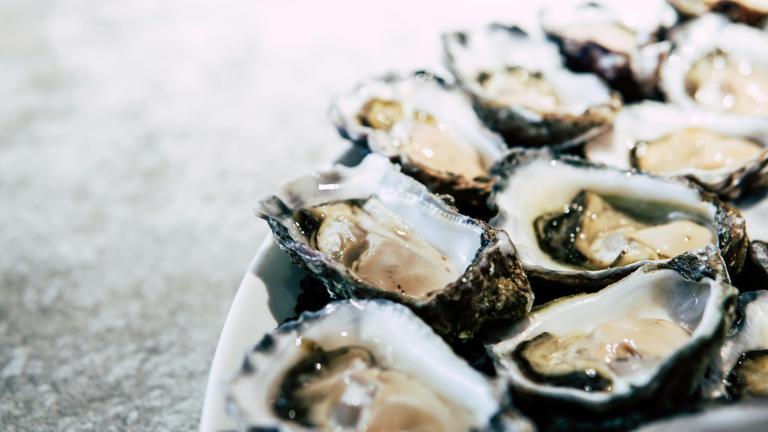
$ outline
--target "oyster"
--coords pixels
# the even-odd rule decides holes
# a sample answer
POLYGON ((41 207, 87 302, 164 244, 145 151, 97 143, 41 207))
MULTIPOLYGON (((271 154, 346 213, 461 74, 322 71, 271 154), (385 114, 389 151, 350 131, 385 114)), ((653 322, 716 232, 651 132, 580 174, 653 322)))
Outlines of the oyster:
POLYGON ((663 0, 628 2, 620 0, 570 0, 550 3, 542 12, 541 24, 548 36, 557 43, 570 69, 583 72, 594 72, 622 94, 625 100, 636 100, 652 95, 655 91, 659 63, 669 48, 669 42, 659 42, 667 29, 672 27, 677 21, 676 12, 663 0))
POLYGON ((661 66, 660 85, 667 98, 672 102, 686 106, 698 106, 705 109, 761 118, 763 122, 768 116, 768 36, 763 32, 743 25, 731 23, 721 16, 706 15, 682 26, 672 37, 675 47, 661 66))
POLYGON ((264 336, 260 343, 246 356, 242 369, 229 387, 230 410, 240 422, 242 430, 338 430, 363 431, 367 430, 440 431, 494 430, 501 408, 499 386, 489 381, 460 358, 425 324, 405 307, 391 302, 368 300, 331 303, 319 312, 303 313, 297 321, 286 323, 264 336))
POLYGON ((411 75, 388 75, 361 83, 350 92, 338 98, 331 106, 330 117, 341 134, 354 142, 366 145, 374 152, 386 156, 403 167, 403 172, 416 178, 436 193, 452 195, 463 212, 475 215, 482 215, 488 193, 493 184, 487 170, 505 153, 506 146, 500 137, 483 126, 472 109, 470 100, 456 87, 446 84, 442 79, 426 72, 417 72, 411 75))
POLYGON ((747 117, 736 116, 654 102, 645 102, 624 109, 616 118, 612 130, 592 140, 585 145, 584 152, 589 160, 625 169, 633 168, 662 176, 685 176, 707 189, 727 199, 734 199, 749 191, 765 185, 768 180, 768 121, 747 117))
POLYGON ((514 150, 493 170, 501 177, 492 194, 492 204, 499 212, 490 223, 509 234, 516 246, 522 264, 529 278, 536 281, 553 283, 561 288, 588 290, 604 286, 622 277, 649 261, 666 260, 687 251, 711 244, 718 245, 728 267, 735 274, 741 270, 746 255, 747 239, 744 220, 739 211, 687 181, 668 179, 615 169, 567 156, 556 157, 547 151, 514 150))
POLYGON ((721 349, 716 368, 719 373, 713 383, 706 383, 705 392, 711 397, 715 398, 725 396, 735 399, 760 397, 764 398, 768 397, 768 291, 762 290, 743 293, 739 298, 739 312, 740 318, 731 331, 728 339, 721 349))
POLYGON ((710 12, 718 12, 724 14, 734 21, 757 26, 765 23, 768 16, 768 3, 764 0, 668 0, 670 4, 676 8, 678 12, 687 17, 697 17, 710 12))
POLYGON ((584 294, 553 301, 534 311, 528 319, 518 324, 510 335, 490 347, 502 375, 508 379, 519 402, 531 405, 546 404, 548 413, 558 404, 598 413, 605 413, 630 407, 633 411, 642 406, 673 406, 692 394, 723 339, 732 317, 737 290, 729 284, 726 269, 715 247, 684 254, 668 262, 645 265, 630 275, 594 294, 584 294))
POLYGON ((499 320, 515 320, 523 317, 531 308, 532 294, 526 277, 518 261, 514 247, 506 234, 495 230, 483 222, 461 215, 415 180, 402 174, 385 158, 371 153, 354 169, 341 166, 298 179, 286 185, 279 196, 272 196, 261 202, 258 212, 269 224, 280 246, 323 283, 336 298, 386 298, 408 305, 439 333, 452 340, 468 339, 485 324, 499 320))
POLYGON ((479 31, 450 33, 442 36, 447 66, 473 98, 476 111, 490 128, 502 134, 509 145, 543 146, 552 145, 563 147, 578 144, 607 127, 621 103, 619 97, 611 92, 595 75, 571 72, 563 65, 556 46, 545 39, 531 36, 520 28, 495 24, 479 31))

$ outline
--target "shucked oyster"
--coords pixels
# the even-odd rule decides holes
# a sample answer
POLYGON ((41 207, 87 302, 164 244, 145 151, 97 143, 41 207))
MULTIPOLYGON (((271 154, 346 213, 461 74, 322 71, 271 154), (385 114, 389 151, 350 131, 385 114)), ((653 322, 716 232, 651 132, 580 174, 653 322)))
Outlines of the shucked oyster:
POLYGON ((509 234, 516 246, 523 266, 530 278, 580 290, 585 290, 607 285, 649 261, 666 260, 685 252, 711 244, 718 245, 730 271, 738 274, 744 262, 747 240, 743 218, 737 210, 686 181, 673 180, 615 169, 570 157, 554 157, 548 151, 512 151, 494 171, 502 178, 494 189, 492 200, 499 213, 490 223, 509 234))
POLYGON ((522 396, 514 400, 536 407, 545 405, 549 414, 557 404, 603 413, 629 407, 635 410, 642 406, 668 406, 681 402, 692 393, 718 349, 732 318, 736 289, 729 284, 725 268, 715 248, 709 247, 704 250, 684 254, 666 263, 645 265, 628 276, 596 293, 573 296, 551 302, 535 311, 500 342, 491 347, 502 375, 507 377, 516 394, 522 396))
POLYGON ((720 397, 726 395, 732 399, 751 398, 768 398, 768 291, 761 290, 742 293, 739 299, 739 320, 734 326, 728 339, 721 349, 720 356, 717 366, 720 375, 714 378, 720 378, 704 388, 710 397, 720 397))
POLYGON ((331 119, 342 134, 355 142, 367 145, 373 152, 383 155, 400 164, 404 172, 423 182, 432 192, 452 195, 460 209, 466 214, 481 215, 485 208, 485 202, 492 183, 487 171, 505 152, 506 146, 500 137, 483 126, 472 109, 470 100, 457 88, 447 84, 441 79, 424 71, 405 76, 389 75, 364 82, 335 101, 330 110, 331 119))
POLYGON ((585 155, 589 160, 626 169, 633 168, 662 176, 684 176, 727 199, 734 199, 746 192, 764 185, 768 179, 768 121, 750 117, 736 116, 654 102, 644 102, 624 109, 616 118, 612 130, 590 141, 585 147, 585 155))
POLYGON ((694 17, 700 16, 709 12, 719 12, 724 14, 734 21, 741 22, 751 25, 759 25, 765 23, 768 12, 768 3, 764 0, 669 0, 669 3, 675 7, 683 16, 694 17))
POLYGON ((373 154, 366 157, 358 167, 350 168, 340 166, 298 179, 286 185, 280 194, 266 199, 260 204, 259 215, 268 222, 278 243, 300 264, 322 281, 334 297, 345 298, 387 298, 408 305, 439 333, 451 339, 467 339, 488 321, 520 319, 531 309, 532 295, 527 279, 520 266, 514 247, 505 233, 496 231, 483 222, 461 215, 415 180, 402 174, 385 158, 373 154))
POLYGON ((242 430, 311 431, 441 431, 494 430, 500 409, 498 389, 460 358, 425 324, 405 307, 386 301, 344 301, 331 304, 317 313, 305 313, 295 322, 288 322, 269 334, 247 355, 241 371, 231 384, 229 394, 231 412, 240 420, 242 430))
POLYGON ((534 146, 551 145, 566 146, 576 144, 604 129, 612 120, 615 110, 621 105, 620 100, 595 75, 572 72, 565 68, 555 45, 547 40, 530 36, 518 27, 507 27, 496 24, 479 31, 450 33, 443 36, 443 41, 447 65, 459 82, 473 96, 475 109, 488 126, 502 134, 509 145, 523 145, 534 146))
POLYGON ((697 106, 705 109, 765 119, 768 115, 768 36, 763 32, 743 25, 731 23, 721 16, 706 15, 682 26, 672 37, 675 47, 662 65, 660 82, 662 90, 670 101, 686 106, 697 106))
POLYGON ((636 100, 654 94, 659 63, 670 47, 667 42, 658 42, 665 31, 677 22, 676 12, 663 0, 628 2, 621 0, 569 0, 552 2, 543 11, 541 21, 543 29, 559 46, 571 69, 584 72, 594 72, 623 94, 625 100, 636 100))

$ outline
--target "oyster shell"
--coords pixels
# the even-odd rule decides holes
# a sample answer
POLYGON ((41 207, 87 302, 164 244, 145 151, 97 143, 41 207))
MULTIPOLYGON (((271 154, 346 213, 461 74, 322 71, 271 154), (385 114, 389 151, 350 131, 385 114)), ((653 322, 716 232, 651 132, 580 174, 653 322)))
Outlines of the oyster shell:
POLYGON ((748 259, 745 265, 744 275, 741 280, 744 280, 745 288, 756 288, 768 286, 768 243, 761 241, 751 241, 749 248, 748 259))
POLYGON ((768 180, 768 121, 747 117, 736 116, 654 102, 645 102, 640 104, 627 107, 616 117, 612 130, 592 140, 585 145, 584 153, 589 160, 625 169, 636 169, 663 176, 684 176, 726 199, 736 199, 744 193, 765 185, 768 180))
POLYGON ((567 156, 557 157, 546 151, 514 150, 493 170, 501 178, 494 189, 490 202, 500 213, 490 221, 492 225, 507 232, 514 241, 524 269, 531 281, 555 284, 559 290, 590 291, 615 281, 649 261, 666 260, 686 251, 710 244, 718 245, 729 270, 737 274, 743 266, 748 242, 744 220, 739 211, 687 181, 668 179, 608 167, 567 156))
POLYGON ((761 118, 763 122, 768 116, 768 36, 762 31, 728 21, 723 17, 715 15, 705 15, 684 25, 673 34, 672 39, 675 45, 669 56, 662 64, 660 72, 660 85, 667 98, 672 102, 686 106, 697 106, 705 109, 761 118))
POLYGON ((711 382, 705 383, 705 392, 710 397, 715 398, 727 396, 733 399, 750 398, 768 398, 768 291, 761 290, 742 293, 739 298, 739 320, 732 328, 728 339, 720 351, 720 357, 715 367, 719 374, 711 382))
POLYGON ((492 185, 488 170, 507 150, 502 138, 483 126, 472 109, 471 102, 461 90, 448 84, 440 78, 428 72, 416 72, 409 75, 391 74, 365 81, 334 101, 330 110, 330 118, 342 135, 354 142, 365 145, 373 152, 387 157, 402 166, 403 172, 419 180, 435 193, 452 195, 463 212, 474 215, 482 215, 485 208, 485 201, 492 185))
POLYGON ((297 321, 287 322, 268 334, 247 354, 241 370, 229 387, 229 410, 240 422, 242 430, 302 431, 307 430, 424 430, 446 431, 495 430, 501 409, 499 385, 489 381, 460 358, 424 323, 405 307, 390 301, 337 301, 316 312, 302 314, 297 321))
POLYGON ((718 12, 724 14, 734 21, 756 26, 759 26, 765 23, 768 16, 768 4, 763 0, 668 0, 670 4, 676 8, 683 16, 690 17, 697 17, 710 12, 718 12))
POLYGON ((663 0, 628 2, 620 0, 569 0, 550 3, 542 12, 541 23, 544 30, 551 39, 557 43, 566 59, 569 68, 582 72, 594 72, 620 92, 626 101, 641 99, 655 92, 659 64, 669 48, 669 43, 660 41, 667 29, 672 27, 677 21, 676 12, 663 0))
POLYGON ((461 215, 415 180, 402 174, 385 158, 371 153, 356 167, 348 168, 341 166, 300 178, 286 185, 278 196, 269 197, 261 202, 258 212, 269 224, 279 245, 299 264, 319 279, 335 298, 385 298, 408 305, 440 334, 452 340, 467 340, 486 323, 502 320, 514 320, 524 317, 531 307, 533 297, 526 277, 518 261, 514 247, 506 234, 495 230, 483 222, 461 215))
POLYGON ((489 127, 503 135, 509 145, 539 146, 550 145, 565 147, 576 145, 607 127, 621 103, 618 95, 614 94, 595 75, 570 72, 563 64, 556 46, 544 38, 531 36, 519 27, 509 27, 495 24, 478 31, 448 33, 443 36, 446 66, 456 77, 460 85, 467 90, 474 100, 475 110, 489 127))
POLYGON ((732 318, 737 290, 729 284, 726 269, 715 247, 684 254, 668 262, 645 265, 628 276, 596 293, 578 295, 553 301, 536 310, 512 330, 511 334, 490 347, 501 374, 507 378, 517 396, 516 402, 534 407, 545 405, 548 413, 560 406, 593 413, 606 413, 627 408, 674 406, 693 394, 710 361, 716 354, 732 318))

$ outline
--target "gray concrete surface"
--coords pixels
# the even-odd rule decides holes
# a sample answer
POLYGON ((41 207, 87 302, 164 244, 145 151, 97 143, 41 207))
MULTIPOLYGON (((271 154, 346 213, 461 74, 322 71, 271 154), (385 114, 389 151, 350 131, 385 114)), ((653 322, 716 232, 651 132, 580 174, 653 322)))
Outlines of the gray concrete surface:
POLYGON ((209 365, 223 321, 240 279, 267 228, 251 214, 255 201, 285 180, 331 160, 346 147, 324 119, 329 98, 367 74, 438 64, 439 31, 517 15, 508 2, 477 2, 449 7, 442 2, 259 2, 251 0, 0 0, 0 325, 0 430, 9 431, 193 430, 197 426, 209 365))

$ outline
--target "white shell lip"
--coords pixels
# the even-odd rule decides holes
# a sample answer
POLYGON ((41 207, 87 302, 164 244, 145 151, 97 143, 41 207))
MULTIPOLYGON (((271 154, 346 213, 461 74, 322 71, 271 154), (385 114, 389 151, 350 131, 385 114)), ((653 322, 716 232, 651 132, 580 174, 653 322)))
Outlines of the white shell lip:
MULTIPOLYGON (((576 295, 555 300, 534 311, 528 318, 512 329, 511 336, 490 346, 490 351, 500 366, 500 373, 506 377, 513 388, 549 398, 574 402, 581 405, 598 409, 612 400, 630 397, 633 392, 651 382, 670 361, 663 362, 646 371, 626 377, 623 382, 615 381, 613 389, 605 393, 592 393, 577 389, 538 383, 526 377, 510 355, 520 343, 531 339, 544 332, 571 332, 575 323, 587 321, 592 325, 587 331, 598 324, 622 317, 638 316, 671 320, 680 324, 691 332, 691 339, 672 356, 672 361, 676 360, 679 354, 695 343, 710 339, 717 334, 727 315, 723 308, 736 293, 735 289, 725 281, 723 262, 721 268, 712 276, 693 281, 675 270, 655 264, 645 265, 624 278, 595 293, 576 295), (682 304, 671 304, 678 309, 668 310, 657 302, 666 295, 673 295, 685 290, 694 303, 682 304), (674 285, 679 281, 683 281, 683 285, 674 285), (702 304, 703 308, 694 310, 702 304)), ((698 252, 710 256, 716 256, 716 249, 710 247, 698 252)))
POLYGON ((353 345, 360 346, 371 351, 383 367, 397 370, 415 377, 450 401, 470 412, 477 427, 485 426, 500 409, 498 384, 491 382, 453 353, 450 347, 423 322, 405 306, 383 300, 348 300, 331 303, 318 312, 304 312, 297 321, 285 323, 266 335, 246 356, 242 371, 232 382, 228 396, 230 413, 239 419, 244 426, 275 428, 282 430, 304 430, 300 427, 276 416, 271 409, 270 399, 273 391, 289 368, 299 359, 299 350, 295 341, 309 337, 328 350, 353 345))
MULTIPOLYGON (((500 213, 490 222, 492 226, 507 232, 515 245, 525 271, 543 274, 556 273, 564 277, 586 274, 595 278, 620 268, 613 268, 601 270, 586 270, 556 261, 539 247, 533 222, 539 215, 563 209, 579 191, 586 188, 600 194, 618 195, 645 200, 652 198, 657 201, 671 203, 683 210, 702 217, 714 225, 717 209, 714 204, 702 201, 699 190, 684 183, 653 176, 601 166, 577 166, 557 158, 547 151, 527 151, 534 157, 514 168, 513 172, 498 183, 492 198, 500 213)), ((621 268, 634 269, 653 261, 640 261, 621 268)))
POLYGON ((666 176, 689 176, 709 189, 726 180, 731 175, 743 170, 751 171, 750 167, 755 164, 760 165, 762 160, 768 157, 768 121, 752 117, 704 110, 693 106, 683 106, 650 101, 646 101, 639 104, 625 107, 616 117, 612 129, 585 144, 584 151, 588 160, 627 170, 632 169, 630 157, 632 149, 638 142, 656 140, 674 131, 686 128, 701 128, 728 136, 744 138, 762 144, 767 149, 757 159, 742 166, 714 171, 698 170, 693 168, 670 174, 666 176))
MULTIPOLYGON (((695 62, 702 57, 719 48, 737 58, 745 58, 762 67, 768 68, 768 38, 763 31, 742 24, 734 23, 722 16, 715 14, 706 14, 681 26, 672 34, 671 38, 675 45, 667 59, 662 64, 660 70, 660 88, 670 102, 689 107, 695 107, 699 104, 688 95, 685 89, 685 76, 695 62)), ((753 116, 764 120, 765 116, 753 116)))
MULTIPOLYGON (((519 66, 531 71, 541 72, 546 81, 550 83, 561 102, 563 108, 568 114, 577 115, 583 114, 590 108, 614 103, 613 96, 609 88, 594 74, 572 72, 565 67, 556 45, 542 36, 535 36, 516 26, 507 26, 500 24, 492 24, 482 28, 443 34, 443 44, 446 64, 462 86, 476 97, 492 105, 493 97, 475 80, 480 71, 492 71, 501 70, 508 66, 519 66)), ((541 120, 543 114, 520 106, 514 108, 533 122, 541 120)))
POLYGON ((470 144, 479 154, 488 168, 502 156, 507 148, 502 138, 490 130, 482 123, 473 110, 471 101, 466 94, 457 87, 448 83, 442 78, 429 71, 418 71, 410 73, 389 73, 362 81, 349 91, 336 97, 330 106, 328 114, 332 122, 343 136, 356 143, 366 144, 373 152, 392 158, 398 156, 396 139, 387 131, 378 130, 362 125, 356 119, 364 104, 373 98, 400 101, 406 116, 411 116, 416 110, 427 112, 444 121, 448 132, 459 141, 470 144))

